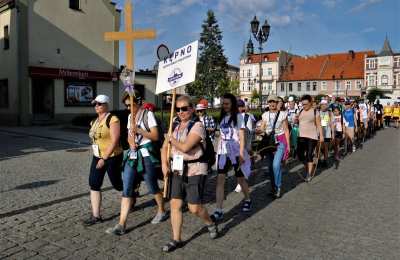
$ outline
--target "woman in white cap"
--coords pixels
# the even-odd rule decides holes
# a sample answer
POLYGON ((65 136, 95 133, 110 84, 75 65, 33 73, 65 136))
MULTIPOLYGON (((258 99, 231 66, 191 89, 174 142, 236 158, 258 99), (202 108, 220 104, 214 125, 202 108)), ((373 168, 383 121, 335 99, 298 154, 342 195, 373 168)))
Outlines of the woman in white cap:
POLYGON ((110 98, 105 95, 99 95, 92 102, 95 108, 97 114, 97 118, 91 122, 91 126, 89 134, 92 141, 93 158, 91 163, 89 180, 90 190, 90 195, 92 210, 92 214, 89 219, 84 221, 84 225, 89 226, 102 222, 100 211, 102 198, 101 193, 101 189, 106 171, 110 181, 114 188, 119 191, 123 189, 121 174, 121 166, 123 158, 123 151, 119 141, 120 135, 120 120, 115 116, 110 114, 109 111, 110 98))

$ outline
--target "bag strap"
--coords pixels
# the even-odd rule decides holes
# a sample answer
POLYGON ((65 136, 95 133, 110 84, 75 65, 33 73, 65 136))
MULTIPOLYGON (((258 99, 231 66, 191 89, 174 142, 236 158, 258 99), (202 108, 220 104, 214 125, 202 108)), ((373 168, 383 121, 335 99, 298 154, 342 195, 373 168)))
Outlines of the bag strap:
POLYGON ((107 117, 106 120, 106 124, 107 128, 110 128, 110 122, 112 118, 114 115, 110 113, 107 117))
POLYGON ((275 134, 275 129, 277 121, 279 117, 281 111, 279 109, 278 112, 274 120, 274 122, 272 128, 272 133, 275 134))

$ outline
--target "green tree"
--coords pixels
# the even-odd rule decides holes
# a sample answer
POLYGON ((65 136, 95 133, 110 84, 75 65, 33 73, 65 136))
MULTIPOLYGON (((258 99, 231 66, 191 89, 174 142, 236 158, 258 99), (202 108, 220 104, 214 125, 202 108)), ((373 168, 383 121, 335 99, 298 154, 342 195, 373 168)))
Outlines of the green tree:
POLYGON ((259 92, 255 89, 254 88, 251 95, 251 99, 250 99, 252 104, 256 104, 257 102, 258 101, 259 101, 260 96, 259 92))
POLYGON ((372 88, 374 89, 369 90, 367 95, 367 99, 371 102, 375 102, 375 100, 379 97, 384 97, 384 92, 381 90, 377 88, 372 88))
POLYGON ((228 91, 234 95, 237 96, 241 95, 240 94, 240 81, 238 80, 231 80, 233 81, 229 81, 229 89, 228 91))
POLYGON ((199 57, 199 61, 197 67, 197 75, 196 80, 193 84, 189 84, 186 88, 187 93, 192 96, 203 97, 213 101, 214 97, 218 97, 225 93, 229 88, 229 84, 227 81, 227 59, 224 54, 224 50, 222 44, 222 33, 219 27, 217 20, 213 11, 209 10, 207 13, 207 18, 202 25, 202 33, 200 34, 199 49, 200 54, 199 57))

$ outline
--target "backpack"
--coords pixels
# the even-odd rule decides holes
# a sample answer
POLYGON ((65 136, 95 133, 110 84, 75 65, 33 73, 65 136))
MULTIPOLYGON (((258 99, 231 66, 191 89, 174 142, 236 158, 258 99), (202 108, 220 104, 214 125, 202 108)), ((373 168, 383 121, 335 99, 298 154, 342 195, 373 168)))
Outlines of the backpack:
MULTIPOLYGON (((158 140, 152 142, 156 149, 156 150, 160 150, 162 147, 165 139, 164 132, 165 134, 164 130, 165 128, 163 122, 161 122, 161 120, 154 115, 156 120, 157 126, 158 136, 158 140)), ((147 132, 150 132, 150 129, 148 121, 148 115, 149 111, 148 109, 144 109, 143 113, 142 118, 143 123, 147 132)))
MULTIPOLYGON (((214 146, 210 137, 210 136, 206 134, 205 137, 205 148, 204 145, 200 145, 201 148, 203 152, 202 156, 200 156, 200 158, 195 160, 187 161, 187 163, 194 163, 196 162, 207 163, 209 167, 213 166, 215 164, 216 160, 214 146)), ((190 131, 196 122, 201 122, 198 117, 194 117, 189 123, 187 129, 187 134, 188 136, 190 131)), ((180 124, 180 122, 178 118, 173 122, 172 132, 174 132, 175 128, 180 124)))

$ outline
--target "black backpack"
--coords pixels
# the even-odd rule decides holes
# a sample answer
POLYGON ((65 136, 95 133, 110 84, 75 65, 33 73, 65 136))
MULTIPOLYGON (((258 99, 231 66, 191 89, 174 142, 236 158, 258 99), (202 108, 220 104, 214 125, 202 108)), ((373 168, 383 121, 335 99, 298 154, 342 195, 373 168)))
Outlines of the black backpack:
MULTIPOLYGON (((203 150, 203 154, 200 158, 195 160, 187 161, 187 163, 193 163, 198 162, 207 163, 209 167, 213 166, 216 162, 214 146, 210 137, 206 132, 205 142, 206 146, 204 148, 204 145, 200 145, 201 149, 203 150)), ((189 123, 187 128, 188 130, 188 134, 187 132, 188 136, 190 131, 196 122, 201 122, 198 117, 194 117, 189 123)), ((172 131, 176 130, 175 129, 180 123, 179 119, 175 119, 174 123, 173 121, 173 126, 172 131)))

